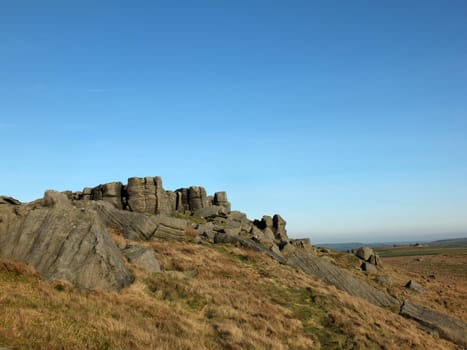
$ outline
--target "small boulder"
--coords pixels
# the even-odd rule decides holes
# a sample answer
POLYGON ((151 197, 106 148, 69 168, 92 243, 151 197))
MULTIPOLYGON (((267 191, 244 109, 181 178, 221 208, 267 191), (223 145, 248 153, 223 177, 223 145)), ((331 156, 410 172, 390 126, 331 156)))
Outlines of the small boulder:
POLYGON ((153 250, 145 247, 135 245, 131 245, 123 249, 122 252, 129 262, 140 266, 149 272, 157 273, 161 271, 160 263, 156 258, 153 250))
POLYGON ((387 286, 391 286, 392 284, 392 277, 390 276, 377 276, 376 279, 376 281, 383 285, 387 286))
POLYGON ((425 291, 424 287, 420 284, 412 280, 409 280, 405 285, 405 287, 414 291, 418 293, 421 293, 425 292, 425 291))

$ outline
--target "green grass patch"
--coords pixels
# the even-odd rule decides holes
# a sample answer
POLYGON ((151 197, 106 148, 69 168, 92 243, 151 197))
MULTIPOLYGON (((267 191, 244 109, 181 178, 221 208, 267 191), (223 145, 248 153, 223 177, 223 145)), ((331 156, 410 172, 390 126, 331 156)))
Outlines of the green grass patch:
POLYGON ((302 288, 296 289, 283 287, 272 283, 264 285, 265 290, 273 302, 292 311, 293 317, 301 321, 305 333, 320 343, 323 348, 330 349, 350 349, 354 347, 355 343, 351 335, 347 334, 341 325, 334 322, 333 318, 329 316, 329 311, 339 304, 336 298, 332 296, 319 294, 310 288, 302 288))
POLYGON ((190 286, 190 278, 171 275, 170 273, 155 273, 145 280, 146 283, 150 292, 163 300, 178 303, 185 305, 189 310, 200 311, 208 302, 204 297, 200 295, 190 286))
POLYGON ((234 252, 230 248, 220 244, 209 244, 209 247, 213 249, 232 260, 233 262, 237 262, 241 264, 242 265, 254 265, 255 261, 254 258, 245 253, 240 253, 238 254, 234 252))
POLYGON ((377 252, 379 256, 384 257, 410 256, 425 255, 453 254, 467 254, 467 248, 461 248, 457 247, 453 248, 419 248, 410 247, 406 248, 395 248, 391 249, 379 250, 377 252))
POLYGON ((203 224, 207 222, 204 218, 187 214, 181 213, 176 213, 172 215, 174 216, 173 217, 186 220, 193 222, 197 224, 203 224))

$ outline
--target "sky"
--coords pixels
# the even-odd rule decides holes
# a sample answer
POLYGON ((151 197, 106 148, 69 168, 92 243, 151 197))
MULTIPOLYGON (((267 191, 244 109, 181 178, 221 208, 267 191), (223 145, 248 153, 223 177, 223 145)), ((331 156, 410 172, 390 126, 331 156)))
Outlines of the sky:
POLYGON ((200 184, 210 193, 226 190, 233 208, 247 213, 250 218, 279 213, 286 219, 289 237, 310 237, 313 242, 417 240, 467 236, 467 1, 433 0, 374 1, 228 0, 169 1, 5 0, 0 2, 0 193, 28 201, 41 197, 45 189, 74 190, 136 176, 161 176, 166 190, 200 184))

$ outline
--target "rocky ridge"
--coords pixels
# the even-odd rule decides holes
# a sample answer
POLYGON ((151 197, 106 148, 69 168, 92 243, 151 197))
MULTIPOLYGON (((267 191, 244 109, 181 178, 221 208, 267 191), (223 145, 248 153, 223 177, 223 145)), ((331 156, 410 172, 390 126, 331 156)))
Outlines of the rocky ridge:
MULTIPOLYGON (((232 211, 226 192, 217 192, 210 197, 203 187, 195 186, 169 191, 164 190, 160 177, 133 178, 125 185, 117 181, 76 192, 65 192, 47 191, 42 199, 24 204, 10 197, 0 197, 0 257, 21 260, 33 266, 45 278, 51 280, 66 279, 79 288, 117 290, 132 284, 133 276, 125 261, 133 262, 152 272, 162 271, 153 251, 138 245, 118 245, 112 240, 109 230, 113 230, 133 241, 168 240, 194 240, 198 242, 228 243, 263 252, 280 263, 289 265, 321 279, 352 295, 362 298, 375 305, 393 310, 406 317, 416 320, 425 327, 436 330, 443 336, 460 344, 467 345, 467 340, 462 330, 467 328, 462 321, 446 318, 440 313, 427 311, 415 304, 398 300, 392 296, 375 288, 328 261, 319 257, 308 240, 288 238, 285 221, 278 213, 272 216, 266 215, 256 220, 250 220, 244 212, 232 211), (429 320, 424 320, 424 315, 429 315, 429 320)), ((376 254, 365 247, 355 252, 361 263, 361 269, 371 273, 382 267, 376 254)))

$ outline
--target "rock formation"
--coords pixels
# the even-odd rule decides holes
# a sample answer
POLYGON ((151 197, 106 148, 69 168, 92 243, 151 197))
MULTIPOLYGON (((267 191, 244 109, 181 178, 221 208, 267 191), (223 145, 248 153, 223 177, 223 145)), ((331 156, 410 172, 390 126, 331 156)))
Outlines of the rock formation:
MULTIPOLYGON (((444 337, 465 345, 465 336, 461 332, 467 328, 463 322, 407 301, 400 307, 401 302, 389 294, 374 287, 341 268, 318 256, 308 240, 288 238, 285 221, 278 213, 272 216, 266 215, 259 220, 250 220, 244 212, 232 211, 226 192, 217 192, 212 196, 208 196, 204 187, 196 186, 169 191, 164 190, 160 177, 132 178, 125 185, 119 182, 103 184, 77 192, 63 192, 47 191, 42 199, 29 203, 23 204, 11 197, 0 196, 0 257, 21 260, 33 266, 45 278, 51 280, 66 279, 79 288, 117 290, 127 286, 134 280, 127 263, 154 273, 163 271, 153 251, 133 241, 170 240, 194 240, 201 242, 232 244, 262 252, 281 264, 286 264, 321 279, 350 294, 362 298, 375 305, 397 311, 402 315, 435 329, 444 337), (132 241, 132 244, 114 244, 111 232, 132 241)), ((382 266, 379 258, 370 247, 362 247, 355 252, 364 271, 377 273, 382 266)))
POLYGON ((434 310, 414 303, 406 300, 401 307, 400 314, 405 317, 415 320, 428 329, 428 330, 437 332, 442 337, 452 341, 466 348, 467 348, 467 326, 464 322, 442 313, 434 310))
POLYGON ((129 178, 127 185, 117 182, 108 183, 99 185, 93 188, 85 188, 80 192, 72 193, 72 198, 76 200, 94 200, 98 201, 102 200, 111 203, 116 209, 124 209, 139 213, 167 215, 171 215, 175 213, 193 213, 204 208, 209 208, 214 206, 223 208, 222 210, 226 212, 230 212, 231 208, 230 202, 228 201, 226 192, 217 192, 212 196, 207 196, 205 188, 198 186, 192 186, 188 188, 181 188, 174 191, 166 191, 163 187, 161 178, 157 176, 140 178, 136 177, 129 178))
POLYGON ((88 289, 119 289, 129 285, 133 279, 131 274, 124 264, 119 250, 112 241, 96 211, 90 210, 81 210, 73 206, 64 194, 52 191, 47 191, 43 199, 30 205, 23 206, 5 198, 0 199, 0 211, 2 218, 0 225, 0 257, 21 260, 35 267, 38 272, 46 278, 54 280, 65 279, 80 287, 88 289))
POLYGON ((371 273, 377 273, 378 271, 377 267, 381 269, 382 267, 382 262, 378 255, 374 251, 371 247, 361 247, 354 252, 356 257, 360 259, 361 263, 360 267, 364 271, 371 273))

